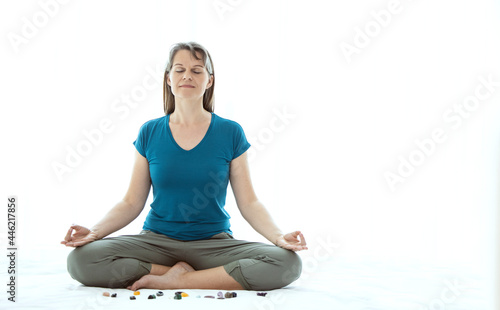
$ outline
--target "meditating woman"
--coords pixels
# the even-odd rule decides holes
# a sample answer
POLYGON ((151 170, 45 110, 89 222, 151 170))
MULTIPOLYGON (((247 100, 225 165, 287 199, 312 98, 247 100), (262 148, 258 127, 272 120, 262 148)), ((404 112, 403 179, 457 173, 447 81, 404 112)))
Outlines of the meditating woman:
POLYGON ((220 117, 213 112, 215 75, 212 60, 207 50, 196 42, 175 44, 171 49, 164 77, 164 104, 165 116, 146 122, 140 129, 135 144, 136 156, 129 188, 124 197, 91 229, 72 224, 61 244, 75 248, 68 256, 68 271, 73 278, 85 285, 136 290, 141 288, 166 289, 269 290, 284 287, 297 279, 301 272, 301 261, 295 251, 308 249, 301 231, 283 234, 256 195, 252 186, 246 152, 250 146, 240 125, 233 121, 220 117), (235 239, 230 229, 229 214, 224 210, 227 187, 230 181, 237 205, 244 219, 259 233, 274 245, 235 239), (153 202, 140 234, 104 238, 132 222, 144 208, 151 186, 153 187, 153 202))

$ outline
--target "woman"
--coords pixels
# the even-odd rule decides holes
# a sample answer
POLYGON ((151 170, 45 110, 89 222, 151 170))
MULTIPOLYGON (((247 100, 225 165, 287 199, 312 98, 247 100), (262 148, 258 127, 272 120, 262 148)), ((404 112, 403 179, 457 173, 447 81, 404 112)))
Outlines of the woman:
POLYGON ((136 148, 136 157, 130 184, 126 195, 91 229, 76 225, 71 226, 62 244, 76 248, 68 255, 68 271, 73 278, 85 285, 137 290, 141 288, 170 289, 270 290, 283 287, 297 279, 301 272, 301 260, 295 252, 307 249, 303 235, 299 231, 283 234, 275 224, 263 205, 258 201, 251 183, 246 151, 250 146, 241 127, 237 123, 220 117, 213 113, 214 73, 212 60, 207 50, 196 42, 175 44, 171 50, 164 78, 164 104, 165 116, 147 122, 140 128, 138 137, 134 144, 136 148), (227 185, 230 181, 240 213, 254 229, 275 245, 234 239, 230 229, 229 216, 224 209, 227 185), (143 209, 152 185, 154 198, 141 234, 103 238, 131 223, 143 209))

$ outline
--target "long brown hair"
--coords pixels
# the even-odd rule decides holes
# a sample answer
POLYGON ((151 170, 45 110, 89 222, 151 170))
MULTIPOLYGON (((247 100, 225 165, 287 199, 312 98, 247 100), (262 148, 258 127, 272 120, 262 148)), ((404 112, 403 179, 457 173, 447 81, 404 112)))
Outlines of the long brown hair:
POLYGON ((193 42, 181 42, 173 45, 170 51, 169 58, 164 74, 163 91, 164 111, 166 115, 174 112, 175 108, 175 97, 172 92, 170 85, 167 84, 167 77, 171 70, 173 65, 173 60, 176 53, 180 50, 189 50, 194 58, 198 60, 202 60, 209 75, 213 76, 212 86, 205 90, 203 97, 203 108, 209 112, 214 112, 214 93, 215 79, 213 63, 210 54, 204 47, 197 43, 193 42), (200 53, 201 57, 200 59, 196 53, 200 53))

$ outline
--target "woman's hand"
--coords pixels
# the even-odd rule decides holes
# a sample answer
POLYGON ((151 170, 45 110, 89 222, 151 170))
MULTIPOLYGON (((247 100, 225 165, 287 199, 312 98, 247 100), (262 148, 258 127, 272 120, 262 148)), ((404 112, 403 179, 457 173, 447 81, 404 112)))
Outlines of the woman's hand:
POLYGON ((307 248, 305 239, 303 235, 300 231, 294 231, 296 232, 288 233, 277 238, 277 239, 275 244, 280 247, 290 250, 295 251, 305 250, 309 249, 307 248))
POLYGON ((98 239, 97 233, 94 232, 85 227, 77 225, 72 225, 68 231, 64 241, 60 243, 70 247, 77 247, 82 246, 98 239))

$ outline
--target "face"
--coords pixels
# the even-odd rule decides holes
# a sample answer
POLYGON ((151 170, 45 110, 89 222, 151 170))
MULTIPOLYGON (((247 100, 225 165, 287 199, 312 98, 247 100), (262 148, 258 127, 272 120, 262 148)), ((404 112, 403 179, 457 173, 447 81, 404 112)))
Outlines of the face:
MULTIPOLYGON (((206 69, 202 60, 198 60, 194 58, 189 50, 180 50, 176 52, 173 61, 173 66, 167 78, 167 83, 171 88, 173 94, 176 97, 187 99, 196 99, 203 98, 206 89, 212 86, 213 78, 206 69)), ((201 54, 197 53, 197 57, 201 58, 201 54)))

